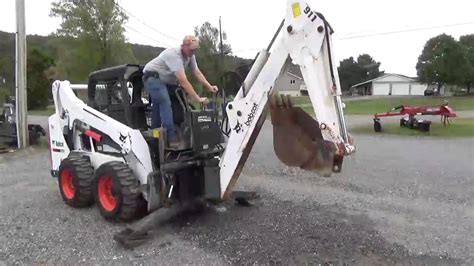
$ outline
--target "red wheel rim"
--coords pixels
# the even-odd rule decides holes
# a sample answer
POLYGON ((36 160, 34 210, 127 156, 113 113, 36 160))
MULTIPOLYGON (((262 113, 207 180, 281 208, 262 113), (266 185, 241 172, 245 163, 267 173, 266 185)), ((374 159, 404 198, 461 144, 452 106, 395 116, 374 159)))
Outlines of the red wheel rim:
POLYGON ((110 212, 114 210, 117 204, 117 200, 115 196, 113 194, 113 182, 111 177, 107 176, 100 176, 98 182, 98 192, 99 200, 101 205, 105 210, 110 212))
POLYGON ((73 182, 73 175, 74 177, 72 170, 68 169, 64 169, 61 174, 61 187, 64 195, 67 199, 71 200, 74 198, 75 192, 75 188, 73 182))

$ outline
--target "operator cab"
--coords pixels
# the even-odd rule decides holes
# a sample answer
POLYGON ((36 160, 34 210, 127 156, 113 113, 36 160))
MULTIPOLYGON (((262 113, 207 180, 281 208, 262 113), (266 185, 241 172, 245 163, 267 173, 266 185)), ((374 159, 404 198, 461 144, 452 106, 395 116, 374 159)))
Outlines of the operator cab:
MULTIPOLYGON (((132 128, 140 130, 152 148, 155 138, 162 138, 160 143, 167 148, 165 137, 164 130, 160 129, 151 129, 151 100, 144 87, 143 78, 143 66, 131 64, 127 64, 96 71, 89 75, 88 86, 88 105, 95 109, 132 128)), ((207 153, 219 148, 224 141, 218 122, 218 113, 216 109, 205 109, 197 110, 187 99, 186 94, 181 87, 175 86, 169 86, 168 90, 172 104, 173 118, 178 135, 185 144, 185 149, 194 153, 207 153)))

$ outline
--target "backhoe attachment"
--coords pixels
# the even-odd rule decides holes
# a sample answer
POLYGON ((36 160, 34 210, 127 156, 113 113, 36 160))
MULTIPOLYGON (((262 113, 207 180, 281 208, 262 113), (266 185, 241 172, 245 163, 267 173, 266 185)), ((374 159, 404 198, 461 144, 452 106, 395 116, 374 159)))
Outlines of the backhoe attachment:
POLYGON ((276 155, 286 165, 316 172, 325 176, 335 173, 341 172, 343 157, 355 153, 355 148, 346 128, 339 78, 331 38, 333 30, 322 14, 312 9, 305 0, 287 0, 287 11, 284 19, 266 50, 260 51, 239 91, 231 102, 226 105, 226 112, 230 129, 225 151, 220 160, 220 172, 221 198, 228 198, 248 158, 260 130, 265 122, 268 109, 270 110, 274 137, 273 142, 276 155), (286 96, 273 96, 281 88, 275 87, 280 77, 284 75, 289 61, 299 67, 311 105, 314 111, 314 118, 298 107, 293 106, 290 98, 286 96))

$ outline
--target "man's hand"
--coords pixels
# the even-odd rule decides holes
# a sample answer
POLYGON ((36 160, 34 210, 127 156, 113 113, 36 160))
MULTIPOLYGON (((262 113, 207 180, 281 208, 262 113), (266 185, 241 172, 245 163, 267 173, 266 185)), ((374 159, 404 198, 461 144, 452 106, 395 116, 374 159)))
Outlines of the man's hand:
POLYGON ((218 88, 217 86, 211 85, 208 89, 209 91, 213 93, 217 93, 219 89, 218 88))
POLYGON ((199 98, 198 102, 204 104, 205 105, 209 103, 209 101, 207 97, 199 97, 199 98))

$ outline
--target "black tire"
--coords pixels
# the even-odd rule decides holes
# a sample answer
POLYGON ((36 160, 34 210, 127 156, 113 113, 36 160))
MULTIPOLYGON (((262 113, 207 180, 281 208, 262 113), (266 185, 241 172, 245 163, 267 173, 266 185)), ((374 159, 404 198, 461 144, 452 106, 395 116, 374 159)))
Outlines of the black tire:
POLYGON ((94 201, 93 198, 94 171, 89 159, 87 156, 71 155, 61 162, 58 173, 58 182, 61 195, 67 205, 78 208, 81 207, 86 207, 92 205, 94 201))
POLYGON ((40 134, 37 132, 33 131, 29 131, 29 145, 34 145, 38 144, 38 141, 40 137, 40 134))
POLYGON ((426 120, 422 120, 422 122, 419 122, 418 125, 418 130, 420 130, 422 132, 430 132, 430 128, 431 122, 426 120))
POLYGON ((129 221, 137 218, 140 214, 142 201, 142 197, 139 183, 127 165, 121 162, 109 162, 104 164, 97 169, 95 177, 94 196, 96 202, 99 208, 101 215, 108 220, 119 221, 129 221))
POLYGON ((383 129, 382 125, 380 121, 374 120, 374 131, 377 132, 382 132, 383 130, 383 129))

